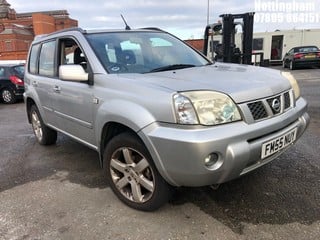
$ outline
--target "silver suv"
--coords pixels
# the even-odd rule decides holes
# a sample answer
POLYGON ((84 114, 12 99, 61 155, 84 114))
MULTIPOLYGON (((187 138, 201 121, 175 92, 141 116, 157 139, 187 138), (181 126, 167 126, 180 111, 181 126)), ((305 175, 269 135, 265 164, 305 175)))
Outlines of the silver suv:
POLYGON ((119 199, 131 207, 141 210, 149 211, 157 209, 168 201, 173 187, 184 186, 203 186, 223 183, 247 173, 269 162, 277 157, 300 137, 308 126, 307 102, 302 98, 296 80, 287 72, 281 72, 264 68, 242 65, 214 63, 175 37, 158 29, 154 29, 88 31, 80 29, 71 29, 39 37, 31 44, 25 76, 25 100, 28 117, 38 142, 44 145, 54 144, 57 139, 57 131, 61 132, 97 151, 100 156, 100 161, 112 189, 119 199))

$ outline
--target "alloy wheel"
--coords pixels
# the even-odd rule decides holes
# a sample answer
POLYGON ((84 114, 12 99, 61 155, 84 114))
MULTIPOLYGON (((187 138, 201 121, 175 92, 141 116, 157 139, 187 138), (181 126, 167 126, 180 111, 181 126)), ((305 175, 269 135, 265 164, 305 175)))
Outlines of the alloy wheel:
POLYGON ((41 141, 41 140, 43 136, 43 132, 41 122, 39 117, 36 111, 33 111, 31 115, 32 124, 34 132, 38 140, 41 141))
POLYGON ((153 171, 151 167, 145 157, 139 152, 135 150, 130 148, 125 147, 117 149, 113 154, 110 164, 110 171, 112 180, 119 192, 127 199, 133 202, 139 203, 143 203, 149 200, 153 195, 155 188, 155 179, 153 171))
POLYGON ((8 90, 6 89, 2 91, 2 97, 4 102, 9 103, 11 102, 13 98, 12 93, 8 90))

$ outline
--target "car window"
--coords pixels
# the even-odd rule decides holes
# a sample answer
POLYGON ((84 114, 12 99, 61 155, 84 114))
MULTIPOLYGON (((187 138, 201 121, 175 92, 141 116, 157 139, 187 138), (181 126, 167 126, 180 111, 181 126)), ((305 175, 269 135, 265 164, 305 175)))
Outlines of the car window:
POLYGON ((49 42, 43 43, 40 51, 39 64, 39 73, 40 75, 49 76, 51 77, 55 75, 54 67, 55 47, 55 41, 51 41, 49 42))
POLYGON ((314 47, 304 47, 306 48, 302 48, 301 47, 300 52, 309 52, 318 51, 318 48, 314 47))
POLYGON ((81 48, 76 41, 70 38, 65 38, 67 39, 60 39, 59 42, 59 49, 60 55, 61 57, 59 63, 58 61, 58 65, 64 65, 77 64, 81 65, 84 69, 86 72, 87 70, 87 61, 85 55, 82 50, 81 48))
POLYGON ((172 65, 179 65, 202 66, 209 63, 207 59, 181 41, 168 34, 160 32, 127 32, 111 33, 99 33, 89 34, 86 36, 88 40, 99 59, 102 64, 108 72, 113 74, 126 73, 145 73, 150 72, 154 69, 172 65))
POLYGON ((23 76, 24 75, 25 67, 22 65, 18 65, 20 66, 15 66, 14 69, 15 73, 19 76, 23 76))
POLYGON ((33 74, 37 74, 38 73, 37 58, 40 45, 41 44, 36 44, 31 47, 31 50, 29 60, 29 65, 28 63, 29 68, 29 72, 33 74))
POLYGON ((320 50, 316 47, 314 46, 309 46, 308 47, 304 47, 296 48, 295 51, 296 52, 302 53, 315 52, 320 50))
POLYGON ((0 67, 0 78, 5 76, 5 69, 2 67, 0 67))

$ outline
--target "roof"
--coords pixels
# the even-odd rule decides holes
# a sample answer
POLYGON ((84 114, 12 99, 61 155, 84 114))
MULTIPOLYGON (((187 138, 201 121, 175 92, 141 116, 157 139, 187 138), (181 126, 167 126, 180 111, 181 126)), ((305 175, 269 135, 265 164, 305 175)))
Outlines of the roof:
POLYGON ((123 29, 92 29, 86 30, 79 27, 71 27, 73 28, 68 28, 64 29, 51 33, 47 34, 37 35, 34 40, 34 42, 42 41, 44 39, 48 37, 48 38, 56 36, 58 34, 65 33, 73 31, 74 32, 78 32, 82 34, 102 33, 122 32, 165 32, 160 29, 156 28, 144 28, 127 30, 123 29))
POLYGON ((0 33, 0 35, 18 34, 21 35, 28 35, 33 36, 33 32, 30 31, 30 30, 23 28, 6 28, 5 30, 0 33))
POLYGON ((65 17, 69 16, 69 14, 67 10, 54 10, 52 11, 44 11, 34 12, 18 13, 16 15, 17 18, 25 18, 32 17, 32 14, 41 13, 39 14, 44 14, 57 17, 62 16, 60 17, 65 17))

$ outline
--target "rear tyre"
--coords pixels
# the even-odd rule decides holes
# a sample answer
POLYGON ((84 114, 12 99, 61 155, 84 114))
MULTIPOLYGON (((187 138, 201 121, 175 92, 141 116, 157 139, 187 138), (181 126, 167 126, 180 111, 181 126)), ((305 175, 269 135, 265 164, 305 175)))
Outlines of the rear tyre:
POLYGON ((33 129, 33 131, 38 142, 42 145, 51 145, 55 143, 57 139, 57 132, 54 130, 48 127, 44 124, 39 112, 38 108, 34 105, 33 105, 30 110, 30 116, 31 122, 33 129))
POLYGON ((2 99, 4 103, 8 104, 12 104, 16 102, 16 97, 13 91, 7 88, 1 90, 1 99, 2 99))
POLYGON ((172 193, 172 189, 161 176, 157 170, 149 153, 145 146, 139 138, 133 134, 126 132, 127 133, 122 133, 112 138, 105 149, 104 156, 104 169, 111 188, 115 194, 122 202, 135 209, 145 211, 154 211, 167 203, 172 193))
POLYGON ((289 68, 291 70, 295 70, 296 68, 293 62, 294 61, 290 61, 289 68))

